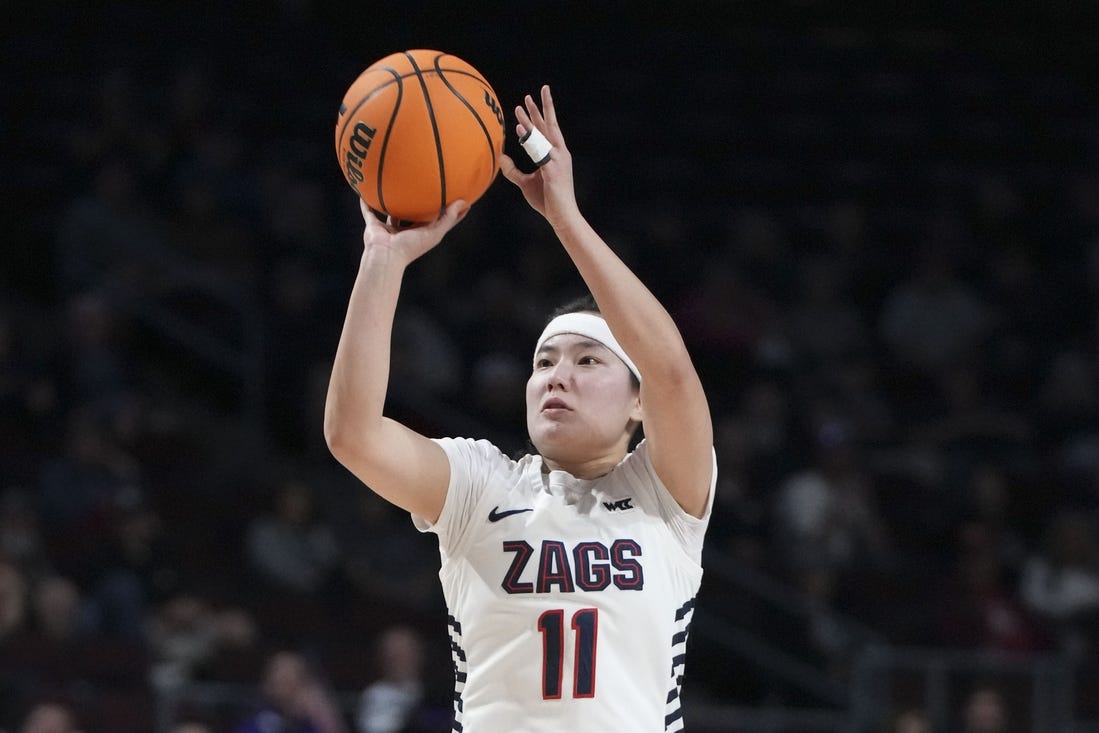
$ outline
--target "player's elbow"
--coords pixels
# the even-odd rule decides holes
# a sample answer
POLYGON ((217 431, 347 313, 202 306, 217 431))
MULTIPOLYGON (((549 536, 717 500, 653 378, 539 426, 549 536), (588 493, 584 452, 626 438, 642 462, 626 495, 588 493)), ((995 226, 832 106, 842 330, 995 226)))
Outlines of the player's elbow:
POLYGON ((332 425, 326 421, 324 428, 324 436, 327 447, 331 455, 342 464, 347 451, 347 441, 345 433, 332 425))
POLYGON ((325 441, 329 451, 336 460, 345 465, 350 461, 355 452, 355 444, 358 436, 362 435, 361 431, 356 430, 349 420, 337 410, 328 409, 325 413, 323 429, 325 441))

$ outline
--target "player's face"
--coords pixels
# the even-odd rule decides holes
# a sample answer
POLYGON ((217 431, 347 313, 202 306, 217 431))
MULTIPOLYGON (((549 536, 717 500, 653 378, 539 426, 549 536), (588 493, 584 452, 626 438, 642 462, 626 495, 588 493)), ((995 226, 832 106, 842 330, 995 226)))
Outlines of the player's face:
POLYGON ((526 389, 527 425, 532 443, 544 457, 563 463, 591 461, 616 451, 624 452, 628 444, 630 423, 641 419, 639 395, 628 368, 620 358, 600 343, 584 336, 566 333, 549 338, 534 358, 533 370, 526 389))

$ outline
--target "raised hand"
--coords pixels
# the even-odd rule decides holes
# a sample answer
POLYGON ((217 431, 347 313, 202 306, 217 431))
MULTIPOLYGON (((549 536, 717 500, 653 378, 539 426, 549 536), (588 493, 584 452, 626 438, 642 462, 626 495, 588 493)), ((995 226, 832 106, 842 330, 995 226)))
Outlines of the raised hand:
POLYGON ((541 132, 553 147, 548 161, 531 173, 523 173, 506 153, 502 158, 501 171, 505 177, 520 189, 528 203, 555 227, 577 210, 571 154, 568 149, 559 125, 549 85, 541 87, 541 108, 531 95, 524 97, 524 104, 516 107, 516 131, 520 138, 533 128, 541 132))
POLYGON ((388 249, 404 259, 405 264, 410 263, 436 246, 451 229, 465 216, 469 209, 468 205, 462 200, 455 201, 433 222, 402 228, 390 217, 383 223, 361 198, 359 202, 365 225, 363 239, 365 249, 388 249))

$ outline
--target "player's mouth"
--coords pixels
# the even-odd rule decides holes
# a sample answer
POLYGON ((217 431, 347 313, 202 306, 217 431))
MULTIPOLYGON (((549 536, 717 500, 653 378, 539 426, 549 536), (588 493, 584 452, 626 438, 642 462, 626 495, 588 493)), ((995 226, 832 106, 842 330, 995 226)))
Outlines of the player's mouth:
POLYGON ((559 412, 569 410, 571 409, 565 402, 557 398, 551 398, 542 403, 541 410, 543 412, 559 412))

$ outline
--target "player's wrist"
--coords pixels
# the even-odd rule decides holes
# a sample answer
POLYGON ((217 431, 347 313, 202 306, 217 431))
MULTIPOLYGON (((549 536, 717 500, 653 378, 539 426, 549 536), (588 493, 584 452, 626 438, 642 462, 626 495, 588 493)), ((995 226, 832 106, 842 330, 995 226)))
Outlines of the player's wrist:
POLYGON ((560 239, 577 233, 589 226, 586 219, 575 202, 571 202, 568 206, 559 207, 554 211, 547 210, 546 215, 547 220, 560 239))
POLYGON ((378 272, 389 271, 399 272, 406 268, 413 258, 406 255, 397 248, 389 245, 366 243, 360 258, 360 272, 365 273, 369 271, 374 271, 378 272))

